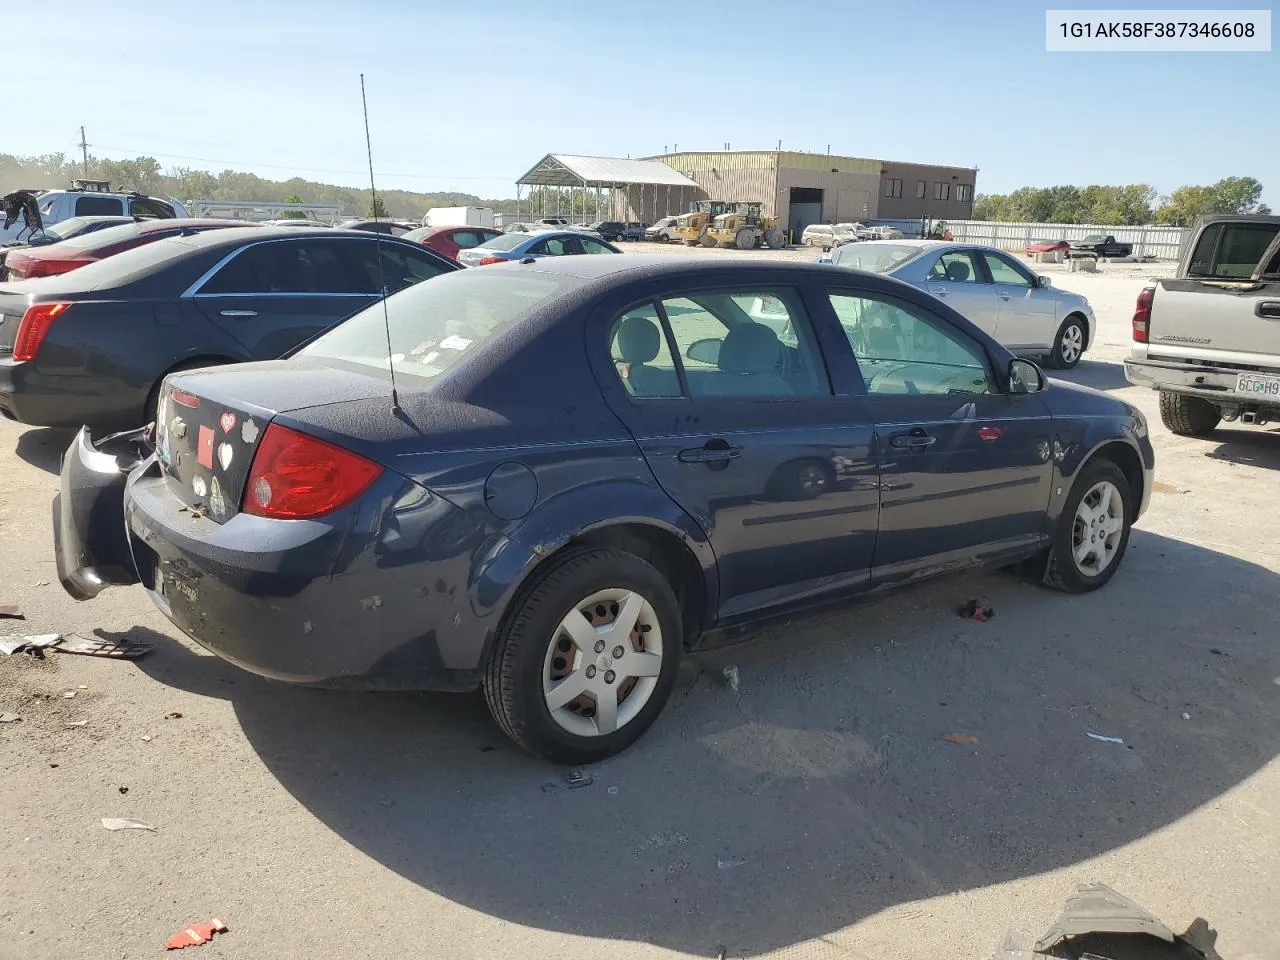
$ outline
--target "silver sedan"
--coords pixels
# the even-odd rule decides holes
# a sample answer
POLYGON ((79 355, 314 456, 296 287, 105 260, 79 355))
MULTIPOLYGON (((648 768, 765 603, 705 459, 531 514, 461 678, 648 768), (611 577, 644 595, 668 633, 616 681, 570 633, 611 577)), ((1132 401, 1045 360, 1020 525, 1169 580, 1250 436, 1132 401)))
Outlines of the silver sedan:
POLYGON ((1095 320, 1093 311, 1085 297, 1053 288, 1048 277, 1034 274, 1009 254, 994 247, 932 240, 895 240, 854 243, 836 248, 820 259, 838 266, 887 274, 937 296, 1015 353, 1047 356, 1050 367, 1072 369, 1094 340, 1095 320))

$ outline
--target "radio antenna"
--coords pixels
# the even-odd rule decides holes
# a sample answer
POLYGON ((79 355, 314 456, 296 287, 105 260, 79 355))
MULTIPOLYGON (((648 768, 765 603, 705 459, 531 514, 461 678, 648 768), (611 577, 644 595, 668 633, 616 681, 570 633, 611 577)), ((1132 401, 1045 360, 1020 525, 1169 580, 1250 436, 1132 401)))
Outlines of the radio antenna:
MULTIPOLYGON (((381 296, 391 385, 392 412, 397 415, 401 414, 395 377, 393 353, 389 325, 389 313, 386 301, 387 295, 382 254, 382 232, 375 229, 375 248, 378 267, 378 279, 381 296)), ((364 78, 361 72, 360 80, 367 153, 370 177, 371 197, 371 213, 376 225, 378 221, 378 202, 375 185, 364 78)))

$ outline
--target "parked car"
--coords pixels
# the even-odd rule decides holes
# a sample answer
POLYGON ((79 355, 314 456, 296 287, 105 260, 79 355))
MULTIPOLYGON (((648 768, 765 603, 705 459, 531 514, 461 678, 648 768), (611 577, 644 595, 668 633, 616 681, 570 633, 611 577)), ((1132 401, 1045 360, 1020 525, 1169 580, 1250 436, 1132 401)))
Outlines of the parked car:
POLYGON ((1113 258, 1128 257, 1132 255, 1132 244, 1117 242, 1114 236, 1108 235, 1095 234, 1078 241, 1072 241, 1069 246, 1069 255, 1073 257, 1086 256, 1113 258))
POLYGON ((2 278, 9 282, 52 276, 69 272, 128 250, 170 237, 212 230, 246 226, 235 220, 174 218, 159 220, 131 221, 92 233, 84 234, 52 245, 15 250, 6 258, 2 278))
POLYGON ((399 237, 419 228, 419 224, 379 219, 352 219, 337 224, 338 229, 357 230, 399 237))
POLYGON ((59 222, 21 240, 11 241, 0 246, 0 279, 4 276, 3 268, 6 257, 11 252, 32 247, 46 246, 91 233, 110 227, 135 222, 133 217, 98 216, 100 217, 75 217, 59 222))
MULTIPOLYGON (((40 219, 45 229, 75 217, 102 216, 123 216, 139 219, 188 217, 187 209, 181 203, 170 198, 149 197, 136 193, 109 192, 105 189, 82 190, 81 189, 38 191, 37 203, 40 219)), ((27 231, 25 224, 18 222, 5 229, 0 229, 0 243, 20 239, 27 231)))
POLYGON ((859 237, 852 224, 813 224, 806 227, 802 232, 800 241, 803 246, 819 246, 824 250, 828 250, 846 243, 856 242, 859 237))
POLYGON ((403 235, 402 239, 420 244, 456 261, 459 252, 464 249, 470 249, 486 241, 503 235, 502 231, 495 228, 474 226, 444 226, 440 227, 422 227, 403 235))
POLYGON ((560 261, 454 274, 407 290, 349 319, 284 360, 173 375, 165 383, 153 457, 142 431, 95 445, 83 429, 66 454, 53 515, 59 582, 81 600, 112 584, 142 582, 167 618, 216 655, 278 681, 347 688, 483 690, 497 724, 524 748, 558 763, 590 763, 628 747, 653 723, 674 687, 681 655, 755 622, 964 568, 1029 561, 1052 588, 1079 594, 1104 586, 1120 568, 1131 527, 1150 499, 1155 461, 1142 414, 1126 402, 1087 388, 1048 380, 942 302, 891 278, 804 264, 632 256, 560 261), (767 293, 789 314, 791 346, 748 316, 743 308, 767 293), (392 402, 388 352, 395 362, 396 402, 392 402))
POLYGON ((154 418, 161 378, 177 369, 277 357, 380 297, 380 278, 390 292, 458 267, 455 263, 421 246, 363 232, 288 228, 240 227, 169 237, 88 265, 72 273, 36 281, 0 284, 0 415, 32 425, 126 429, 154 418))
POLYGON ((1039 239, 1030 242, 1027 246, 1025 252, 1028 257, 1038 253, 1052 253, 1057 252, 1062 254, 1064 258, 1069 257, 1071 243, 1064 239, 1057 240, 1039 239))
POLYGON ((633 221, 626 223, 620 239, 624 241, 633 241, 637 242, 646 240, 647 223, 633 221))
POLYGON ((1187 436, 1207 436, 1223 420, 1262 425, 1280 419, 1280 217, 1227 215, 1202 218, 1195 223, 1174 278, 1153 281, 1139 294, 1132 322, 1132 352, 1124 367, 1128 382, 1158 390, 1162 422, 1174 433, 1187 436))
POLYGON ((650 241, 665 242, 671 242, 679 239, 674 232, 679 218, 673 217, 666 217, 645 229, 645 239, 650 241))
POLYGON ((586 254, 620 254, 621 250, 604 240, 575 231, 542 231, 528 234, 510 233, 494 237, 472 248, 460 251, 457 259, 462 266, 473 267, 536 258, 586 254))
POLYGON ((1052 288, 1050 278, 1029 272, 1016 258, 994 247, 930 240, 871 241, 837 248, 825 259, 836 265, 880 272, 911 284, 945 301, 1010 350, 1021 355, 1046 355, 1050 366, 1070 370, 1094 342, 1096 322, 1092 308, 1083 296, 1052 288))
POLYGON ((863 233, 864 238, 870 240, 893 240, 900 239, 904 236, 901 231, 893 226, 885 225, 879 225, 864 228, 863 233))
POLYGON ((616 241, 622 238, 627 226, 625 223, 617 221, 601 221, 590 225, 590 229, 596 233, 603 239, 607 241, 616 241))

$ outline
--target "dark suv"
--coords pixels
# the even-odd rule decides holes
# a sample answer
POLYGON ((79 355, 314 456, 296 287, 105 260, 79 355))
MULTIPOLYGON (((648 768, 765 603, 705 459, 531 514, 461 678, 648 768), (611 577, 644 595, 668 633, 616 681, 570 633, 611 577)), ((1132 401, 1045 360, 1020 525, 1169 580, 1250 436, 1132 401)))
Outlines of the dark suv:
POLYGON ((627 226, 625 223, 614 221, 604 221, 597 224, 591 225, 591 229, 598 233, 603 240, 610 241, 616 241, 622 238, 627 226))

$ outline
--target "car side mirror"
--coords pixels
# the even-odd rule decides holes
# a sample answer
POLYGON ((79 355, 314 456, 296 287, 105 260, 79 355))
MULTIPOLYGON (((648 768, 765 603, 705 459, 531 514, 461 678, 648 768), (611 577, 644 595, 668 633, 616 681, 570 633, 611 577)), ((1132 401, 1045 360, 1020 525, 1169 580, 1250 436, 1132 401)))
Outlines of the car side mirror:
POLYGON ((714 338, 708 338, 693 342, 686 351, 686 357, 691 360, 712 365, 717 365, 722 341, 714 338))
POLYGON ((1036 287, 1041 288, 1047 288, 1051 286, 1051 278, 1045 275, 1037 275, 1036 280, 1036 287))
POLYGON ((1042 392, 1047 385, 1046 378, 1037 364, 1032 361, 1020 358, 1015 358, 1010 361, 1007 372, 1008 392, 1012 394, 1032 394, 1042 392))

